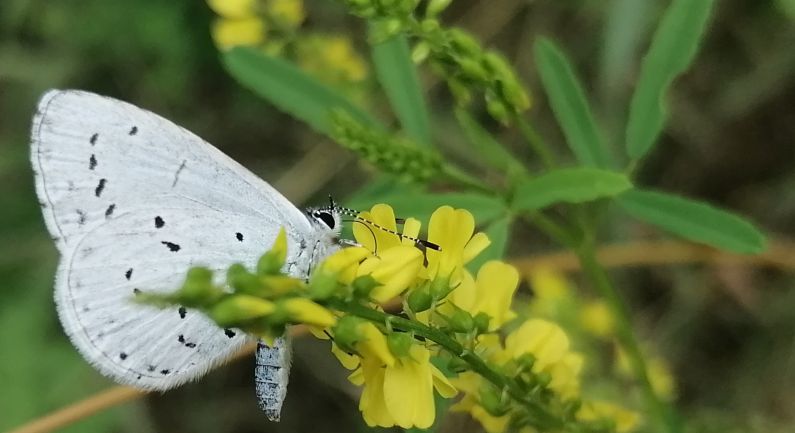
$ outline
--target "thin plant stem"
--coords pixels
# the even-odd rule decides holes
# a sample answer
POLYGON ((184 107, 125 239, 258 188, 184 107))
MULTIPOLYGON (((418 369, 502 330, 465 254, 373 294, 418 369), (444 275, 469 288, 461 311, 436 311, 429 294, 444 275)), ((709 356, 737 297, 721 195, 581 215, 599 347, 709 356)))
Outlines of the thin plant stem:
POLYGON ((548 170, 557 166, 553 153, 540 135, 530 123, 520 115, 515 115, 514 120, 518 126, 521 133, 531 148, 539 157, 544 165, 548 170))
POLYGON ((462 186, 492 195, 495 195, 495 189, 477 179, 456 167, 450 164, 444 164, 442 167, 442 175, 448 179, 462 186))

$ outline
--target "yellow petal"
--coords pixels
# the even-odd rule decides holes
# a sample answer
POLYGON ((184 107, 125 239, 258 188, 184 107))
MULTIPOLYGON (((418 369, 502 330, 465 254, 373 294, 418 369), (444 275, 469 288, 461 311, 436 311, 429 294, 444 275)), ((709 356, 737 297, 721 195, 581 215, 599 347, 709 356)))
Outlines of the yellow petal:
POLYGON ((411 349, 411 356, 402 359, 393 366, 386 368, 384 379, 384 398, 390 414, 398 425, 404 428, 426 428, 432 426, 435 416, 435 405, 433 397, 433 386, 430 368, 430 352, 423 347, 414 345, 411 349))
POLYGON ((402 240, 402 244, 409 246, 414 246, 416 241, 411 239, 417 239, 421 228, 421 222, 414 218, 409 218, 404 221, 402 234, 405 236, 402 240))
POLYGON ((474 235, 469 241, 466 245, 463 252, 463 259, 464 263, 467 263, 473 259, 491 244, 491 241, 485 233, 479 232, 474 235))
MULTIPOLYGON (((360 365, 360 361, 358 356, 348 353, 339 348, 335 343, 332 343, 331 351, 334 355, 346 369, 350 370, 354 370, 360 365)), ((348 380, 351 380, 354 384, 361 385, 361 383, 356 383, 352 381, 350 375, 348 380)), ((351 376, 353 376, 354 372, 351 376)))
POLYGON ((364 358, 375 359, 379 362, 388 366, 394 365, 395 361, 394 356, 389 349, 386 338, 380 330, 373 324, 369 322, 363 322, 359 329, 361 336, 360 341, 356 343, 356 348, 364 358))
POLYGON ((455 396, 458 392, 456 388, 444 374, 437 368, 432 364, 430 366, 432 375, 433 383, 434 387, 441 397, 446 398, 451 398, 455 396))
POLYGON ((364 358, 362 361, 362 373, 365 385, 360 400, 359 408, 362 412, 363 417, 368 426, 390 427, 395 425, 395 421, 390 413, 385 400, 384 386, 385 370, 377 361, 364 358))
POLYGON ((224 18, 215 20, 212 27, 212 36, 217 46, 221 49, 228 49, 237 46, 253 46, 261 44, 265 39, 265 26, 263 21, 256 17, 251 18, 229 19, 224 18))
POLYGON ((490 316, 489 329, 495 330, 503 325, 509 318, 510 307, 519 282, 519 274, 515 267, 500 261, 489 261, 482 266, 478 273, 476 283, 476 309, 473 313, 482 312, 490 316))

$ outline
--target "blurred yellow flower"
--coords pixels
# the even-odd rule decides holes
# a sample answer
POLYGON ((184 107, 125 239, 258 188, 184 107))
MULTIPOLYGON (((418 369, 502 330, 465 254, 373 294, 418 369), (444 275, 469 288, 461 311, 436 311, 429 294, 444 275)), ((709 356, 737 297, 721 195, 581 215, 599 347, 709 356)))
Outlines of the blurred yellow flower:
POLYGON ((296 41, 296 59, 301 68, 331 83, 343 84, 361 82, 367 77, 368 71, 367 63, 355 49, 350 38, 342 35, 308 35, 296 41))
POLYGON ((559 318, 563 309, 567 308, 567 304, 571 298, 571 289, 569 283, 563 274, 543 268, 532 270, 529 280, 530 285, 534 295, 530 303, 529 311, 532 315, 549 318, 559 318))
POLYGON ((212 10, 217 14, 225 18, 236 19, 245 18, 253 16, 256 12, 255 7, 258 0, 207 0, 207 3, 212 10))
POLYGON ((285 311, 292 322, 302 323, 311 326, 319 327, 323 328, 331 326, 336 322, 336 316, 327 309, 316 303, 306 298, 297 297, 287 299, 276 304, 285 311))
POLYGON ((352 282, 357 275, 357 271, 361 262, 370 255, 370 251, 362 247, 351 247, 341 249, 336 252, 324 260, 319 266, 315 273, 330 276, 337 279, 340 283, 348 285, 352 282))
POLYGON ((564 400, 574 399, 580 395, 580 375, 584 362, 583 356, 577 353, 569 352, 564 355, 558 362, 548 367, 549 372, 552 378, 550 382, 549 387, 559 395, 564 400))
POLYGON ((586 303, 582 308, 580 312, 580 322, 584 330, 592 334, 597 337, 604 338, 610 337, 613 333, 614 327, 614 321, 613 316, 605 302, 599 300, 586 303))
POLYGON ((640 416, 635 412, 609 402, 601 401, 585 401, 575 417, 582 421, 589 421, 608 420, 613 422, 617 433, 627 433, 635 429, 638 425, 640 421, 640 416))
POLYGON ((516 315, 510 308, 513 297, 519 282, 519 274, 515 267, 499 261, 489 261, 482 266, 478 272, 476 281, 472 282, 471 276, 467 273, 459 286, 453 291, 447 299, 458 307, 474 316, 480 313, 485 313, 491 318, 489 322, 489 331, 494 331, 516 315))
MULTIPOLYGON (((648 377, 654 391, 659 396, 667 400, 673 400, 676 396, 676 382, 668 364, 664 358, 657 356, 649 356, 645 356, 648 377)), ((625 377, 630 378, 634 378, 629 358, 623 349, 616 345, 616 366, 619 373, 625 377)))
POLYGON ((214 20, 212 28, 212 37, 219 49, 224 50, 232 48, 236 46, 253 46, 261 44, 265 39, 265 33, 266 29, 265 24, 260 18, 253 16, 236 19, 231 19, 221 18, 214 20))
POLYGON ((266 10, 268 14, 273 20, 284 24, 293 28, 297 27, 304 21, 306 14, 302 0, 269 0, 266 4, 266 10))

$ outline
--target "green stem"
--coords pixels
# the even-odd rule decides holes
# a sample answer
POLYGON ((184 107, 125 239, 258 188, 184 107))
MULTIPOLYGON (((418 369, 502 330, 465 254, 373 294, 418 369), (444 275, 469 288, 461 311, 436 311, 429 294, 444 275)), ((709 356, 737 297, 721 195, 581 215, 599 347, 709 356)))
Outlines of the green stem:
POLYGON ((630 318, 629 309, 611 283, 605 269, 597 262, 594 245, 587 241, 582 247, 576 250, 579 259, 584 273, 591 281, 606 301, 616 321, 616 334, 620 344, 627 355, 634 375, 642 387, 645 403, 650 414, 662 424, 669 433, 681 432, 681 427, 672 409, 655 393, 649 377, 647 365, 637 340, 634 334, 630 318))
POLYGON ((549 169, 553 168, 557 165, 555 159, 551 151, 541 136, 529 122, 519 115, 515 115, 514 119, 521 133, 532 149, 540 158, 545 167, 549 169))
POLYGON ((513 379, 505 376, 494 370, 481 358, 465 348, 462 344, 440 331, 418 322, 372 309, 360 304, 337 301, 331 301, 330 306, 335 309, 376 323, 384 323, 388 321, 393 328, 411 332, 428 340, 432 341, 451 354, 463 360, 470 366, 471 370, 479 375, 499 389, 506 390, 515 401, 524 406, 537 424, 542 430, 563 428, 564 424, 563 420, 550 413, 540 404, 529 399, 526 394, 513 379))

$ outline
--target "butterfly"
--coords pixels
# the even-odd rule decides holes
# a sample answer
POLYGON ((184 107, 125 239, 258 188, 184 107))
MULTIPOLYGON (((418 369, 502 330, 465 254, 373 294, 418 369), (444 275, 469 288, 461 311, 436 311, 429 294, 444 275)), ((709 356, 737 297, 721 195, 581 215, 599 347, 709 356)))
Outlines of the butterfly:
MULTIPOLYGON (((312 266, 339 248, 341 217, 335 206, 300 211, 270 185, 196 135, 155 114, 119 100, 78 90, 50 90, 41 97, 33 120, 31 154, 36 188, 45 222, 60 254, 55 284, 55 303, 64 331, 85 359, 104 375, 118 382, 147 390, 164 391, 200 377, 240 349, 251 338, 234 329, 222 329, 200 313, 180 308, 160 310, 131 302, 136 295, 144 292, 167 293, 179 288, 189 267, 204 266, 221 272, 236 261, 253 267, 260 255, 271 246, 282 226, 289 242, 285 272, 297 278, 307 278, 312 266)), ((278 420, 287 385, 290 362, 289 340, 279 337, 272 347, 258 342, 255 376, 259 405, 271 420, 278 420)))

